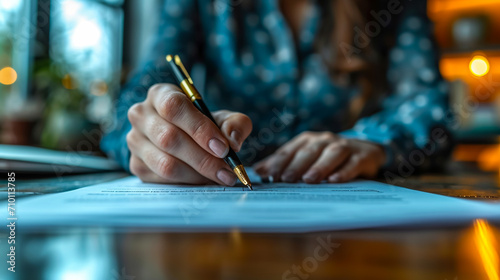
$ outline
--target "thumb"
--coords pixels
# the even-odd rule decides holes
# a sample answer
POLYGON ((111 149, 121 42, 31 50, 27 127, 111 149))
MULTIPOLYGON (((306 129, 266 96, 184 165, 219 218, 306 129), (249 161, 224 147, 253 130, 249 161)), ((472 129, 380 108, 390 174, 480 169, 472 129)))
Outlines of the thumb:
POLYGON ((241 113, 233 112, 225 110, 220 110, 212 114, 215 120, 221 129, 221 130, 224 135, 228 140, 231 147, 235 152, 239 152, 244 141, 250 134, 252 130, 252 123, 251 119, 247 116, 241 113))

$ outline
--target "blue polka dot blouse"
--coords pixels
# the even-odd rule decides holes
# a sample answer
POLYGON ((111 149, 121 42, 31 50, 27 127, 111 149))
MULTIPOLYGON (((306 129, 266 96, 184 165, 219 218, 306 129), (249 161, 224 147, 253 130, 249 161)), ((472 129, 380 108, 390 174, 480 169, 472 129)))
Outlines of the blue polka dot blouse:
POLYGON ((398 170, 401 177, 409 169, 421 167, 440 158, 449 146, 446 127, 448 88, 439 73, 437 52, 432 35, 432 24, 426 16, 425 1, 401 1, 402 11, 393 15, 389 25, 381 27, 377 38, 392 38, 393 43, 389 49, 378 48, 386 61, 387 92, 371 105, 378 108, 374 114, 362 116, 353 127, 347 127, 350 103, 361 93, 358 85, 341 86, 332 81, 325 65, 313 46, 318 31, 321 11, 315 0, 313 9, 295 40, 286 21, 280 11, 278 0, 231 1, 227 0, 167 0, 163 8, 161 22, 153 48, 148 54, 149 58, 132 76, 121 92, 117 102, 115 128, 105 136, 102 142, 102 149, 128 169, 130 155, 125 138, 131 127, 127 117, 127 111, 133 104, 145 100, 149 87, 158 83, 175 83, 164 58, 168 54, 179 54, 188 68, 199 63, 205 71, 194 81, 211 110, 227 109, 247 114, 253 120, 254 130, 243 146, 240 156, 248 165, 303 131, 330 131, 346 137, 369 141, 382 145, 386 150, 388 157, 385 169, 398 170), (424 154, 427 160, 419 159, 424 154))

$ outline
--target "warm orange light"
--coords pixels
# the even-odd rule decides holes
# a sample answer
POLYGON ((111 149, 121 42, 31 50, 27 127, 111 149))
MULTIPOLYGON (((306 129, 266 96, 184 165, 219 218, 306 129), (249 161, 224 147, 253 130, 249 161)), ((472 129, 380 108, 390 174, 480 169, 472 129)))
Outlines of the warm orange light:
POLYGON ((489 62, 487 58, 483 56, 474 56, 470 62, 469 67, 470 71, 476 76, 480 77, 485 75, 489 72, 490 66, 489 62))
POLYGON ((440 13, 445 12, 469 10, 476 8, 483 7, 487 7, 491 5, 499 5, 498 0, 477 0, 473 1, 467 0, 451 0, 446 1, 440 0, 430 0, 428 6, 429 14, 433 17, 437 16, 440 13))
POLYGON ((71 75, 67 74, 62 78, 62 85, 67 89, 72 90, 77 88, 77 86, 76 82, 71 75))
MULTIPOLYGON (((442 76, 449 80, 461 79, 465 81, 475 81, 475 77, 472 73, 471 66, 472 61, 477 57, 482 57, 487 60, 488 67, 488 74, 495 75, 500 75, 500 67, 496 67, 500 64, 500 53, 492 53, 487 56, 487 59, 485 55, 474 55, 472 59, 469 54, 462 56, 444 56, 440 61, 440 69, 442 76)), ((481 66, 481 62, 475 62, 477 66, 481 66)), ((478 67, 478 72, 479 73, 480 67, 478 67)))
POLYGON ((15 83, 17 79, 17 72, 11 67, 6 67, 0 70, 0 83, 6 85, 11 85, 15 83))
POLYGON ((107 94, 109 90, 107 83, 103 81, 96 81, 92 83, 90 90, 91 94, 95 95, 96 96, 102 96, 107 94))
POLYGON ((474 223, 474 239, 484 268, 489 280, 499 280, 499 258, 497 250, 496 251, 497 242, 493 231, 486 220, 478 219, 474 223))
POLYGON ((495 146, 484 149, 479 155, 478 160, 478 165, 481 170, 488 171, 495 171, 499 169, 500 167, 500 145, 495 146))

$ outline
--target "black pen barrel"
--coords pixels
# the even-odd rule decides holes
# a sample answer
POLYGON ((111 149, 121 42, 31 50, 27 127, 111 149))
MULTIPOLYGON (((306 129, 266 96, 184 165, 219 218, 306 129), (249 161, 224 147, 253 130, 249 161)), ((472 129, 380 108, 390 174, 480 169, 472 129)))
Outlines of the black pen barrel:
MULTIPOLYGON (((206 116, 218 127, 217 123, 213 117, 210 111, 203 101, 201 96, 194 86, 189 74, 180 59, 178 55, 173 56, 171 55, 167 55, 166 59, 171 69, 173 74, 183 91, 198 110, 206 116)), ((252 191, 251 183, 245 170, 240 160, 235 152, 229 147, 228 153, 224 159, 227 164, 231 167, 238 178, 244 184, 252 191)))
POLYGON ((187 79, 177 66, 173 60, 167 61, 168 65, 169 64, 173 74, 179 84, 184 80, 187 79))
MULTIPOLYGON (((197 108, 200 111, 218 126, 216 122, 208 108, 202 99, 197 99, 193 101, 193 103, 197 108)), ((228 154, 224 159, 227 164, 233 169, 237 166, 242 164, 238 157, 236 153, 230 148, 228 154)))

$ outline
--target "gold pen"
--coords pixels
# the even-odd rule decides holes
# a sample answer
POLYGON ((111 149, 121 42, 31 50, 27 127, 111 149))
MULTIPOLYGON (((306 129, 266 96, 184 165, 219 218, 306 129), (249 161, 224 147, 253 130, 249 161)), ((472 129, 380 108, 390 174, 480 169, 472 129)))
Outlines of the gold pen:
MULTIPOLYGON (((171 55, 167 55, 166 59, 170 66, 174 75, 183 91, 199 111, 200 111, 217 125, 211 113, 203 101, 201 96, 195 87, 194 88, 193 82, 186 69, 182 63, 179 56, 175 54, 175 57, 171 55)), ((227 155, 224 159, 226 163, 230 166, 240 181, 245 185, 252 191, 252 185, 244 168, 240 160, 234 151, 230 147, 227 155)))

